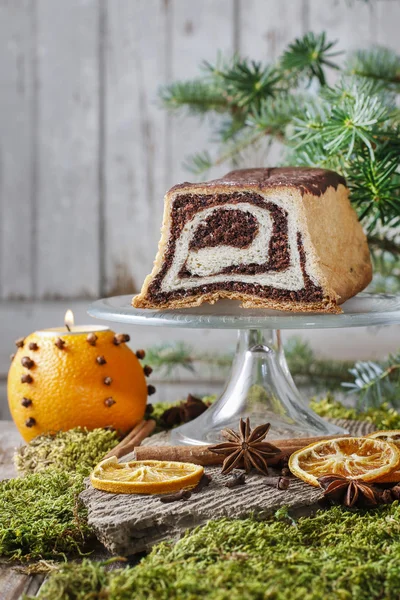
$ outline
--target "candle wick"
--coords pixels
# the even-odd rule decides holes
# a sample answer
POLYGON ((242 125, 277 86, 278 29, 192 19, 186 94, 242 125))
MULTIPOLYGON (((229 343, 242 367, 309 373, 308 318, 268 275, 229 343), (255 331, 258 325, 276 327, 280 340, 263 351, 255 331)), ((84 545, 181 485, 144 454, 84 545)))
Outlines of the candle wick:
POLYGON ((70 327, 66 322, 65 325, 69 333, 71 331, 70 327))

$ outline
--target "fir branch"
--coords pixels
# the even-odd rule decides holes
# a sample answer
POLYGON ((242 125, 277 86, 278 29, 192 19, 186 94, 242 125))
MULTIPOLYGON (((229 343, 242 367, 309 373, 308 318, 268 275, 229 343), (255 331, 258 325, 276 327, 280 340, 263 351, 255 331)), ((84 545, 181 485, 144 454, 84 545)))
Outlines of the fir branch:
POLYGON ((342 53, 340 52, 331 52, 332 48, 336 45, 337 41, 327 42, 325 32, 317 35, 311 32, 306 34, 301 38, 297 38, 293 43, 289 44, 288 49, 284 52, 280 62, 281 68, 299 77, 304 77, 308 78, 310 84, 314 77, 319 81, 320 85, 326 85, 326 80, 325 67, 339 69, 338 65, 330 60, 334 57, 342 53))
POLYGON ((190 346, 182 342, 176 342, 152 347, 146 351, 146 360, 149 365, 160 374, 169 376, 174 373, 177 368, 181 367, 193 373, 195 372, 195 363, 200 363, 211 368, 229 368, 232 362, 233 354, 202 353, 198 353, 190 346))
POLYGON ((219 126, 216 131, 215 139, 220 142, 224 144, 236 139, 240 134, 246 125, 246 120, 245 115, 241 115, 240 113, 234 112, 231 116, 224 118, 219 126))
POLYGON ((217 153, 206 151, 190 157, 185 166, 198 175, 206 173, 211 167, 228 163, 239 165, 248 149, 257 146, 264 138, 269 146, 273 138, 280 139, 286 149, 286 164, 330 168, 344 175, 352 192, 351 198, 361 220, 365 222, 370 235, 374 235, 382 224, 397 227, 400 223, 400 109, 396 106, 400 57, 390 50, 379 48, 352 53, 348 59, 339 83, 331 88, 326 83, 326 68, 338 68, 332 59, 339 53, 334 50, 335 42, 327 40, 326 35, 310 33, 291 43, 275 67, 235 56, 229 60, 218 58, 215 64, 204 63, 204 77, 195 81, 179 82, 164 89, 164 104, 171 109, 185 108, 192 114, 220 113, 220 120, 215 129, 215 140, 220 145, 217 153), (312 101, 305 96, 303 83, 316 78, 322 86, 312 101))
POLYGON ((214 160, 209 152, 206 150, 193 155, 189 155, 183 163, 183 167, 192 174, 197 176, 210 170, 214 165, 214 160))
POLYGON ((358 361, 350 371, 355 380, 351 383, 347 382, 343 383, 342 386, 348 388, 349 392, 358 394, 358 408, 379 407, 384 400, 395 406, 399 405, 398 397, 400 389, 400 351, 398 354, 390 355, 387 360, 380 363, 369 361, 358 361))
MULTIPOLYGON (((296 337, 289 340, 285 346, 286 358, 292 375, 297 383, 314 386, 318 389, 326 388, 335 389, 340 388, 343 381, 350 380, 349 370, 354 364, 350 361, 336 361, 316 358, 308 343, 296 337)), ((153 347, 147 350, 146 360, 154 369, 157 374, 171 377, 181 367, 195 374, 205 368, 223 370, 223 377, 231 366, 233 358, 233 352, 224 353, 212 352, 206 353, 198 352, 192 347, 181 342, 177 342, 153 347)))
POLYGON ((312 102, 311 97, 303 94, 292 94, 282 93, 274 98, 265 98, 260 104, 259 109, 255 114, 248 117, 246 123, 250 127, 263 130, 266 135, 271 135, 279 139, 283 140, 284 138, 286 127, 292 122, 294 118, 299 117, 304 111, 307 104, 312 102))
POLYGON ((342 154, 348 162, 355 149, 365 146, 373 159, 376 139, 380 134, 382 125, 388 117, 388 107, 383 104, 378 96, 371 96, 355 81, 349 91, 347 79, 343 79, 338 85, 326 91, 321 97, 322 103, 308 109, 303 118, 294 118, 294 132, 292 139, 297 141, 297 149, 320 138, 322 145, 322 152, 326 155, 333 154, 342 154))
POLYGON ((259 108, 261 102, 264 98, 276 95, 281 77, 277 69, 269 65, 263 65, 259 62, 255 61, 251 61, 234 56, 230 65, 220 66, 205 62, 203 67, 209 71, 210 75, 222 84, 230 100, 230 104, 245 109, 250 112, 259 108))
POLYGON ((359 154, 350 164, 348 169, 353 174, 349 181, 352 202, 357 209, 361 220, 368 219, 367 224, 368 230, 373 232, 378 223, 397 225, 396 221, 400 218, 399 210, 400 204, 399 188, 400 184, 400 177, 398 173, 400 162, 398 154, 389 154, 378 157, 372 157, 364 152, 359 154))
POLYGON ((230 104, 225 94, 211 82, 199 79, 195 80, 182 82, 180 81, 174 82, 160 89, 160 98, 165 108, 173 111, 186 109, 189 114, 198 115, 204 114, 212 111, 222 113, 230 110, 230 104))
POLYGON ((213 159, 207 150, 188 157, 184 164, 187 170, 196 175, 201 175, 212 167, 220 166, 225 163, 231 162, 235 164, 243 151, 250 147, 254 146, 261 138, 265 137, 266 133, 264 131, 260 132, 256 131, 257 132, 250 131, 230 143, 231 144, 226 144, 226 150, 213 159))
POLYGON ((386 252, 395 257, 400 257, 400 244, 396 240, 390 239, 387 237, 381 237, 377 235, 369 235, 368 240, 370 249, 377 249, 383 252, 386 252))
POLYGON ((400 87, 400 57, 397 53, 390 49, 382 47, 376 47, 366 50, 357 50, 349 54, 348 58, 346 62, 345 69, 349 74, 371 79, 381 83, 383 88, 387 85, 392 86, 396 88, 400 87))

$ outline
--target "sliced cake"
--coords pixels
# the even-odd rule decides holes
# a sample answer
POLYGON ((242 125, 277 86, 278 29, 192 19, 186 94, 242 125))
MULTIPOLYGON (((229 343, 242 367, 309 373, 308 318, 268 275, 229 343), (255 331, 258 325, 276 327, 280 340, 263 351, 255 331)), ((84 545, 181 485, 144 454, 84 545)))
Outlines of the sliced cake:
POLYGON ((350 203, 345 180, 335 172, 321 169, 301 168, 269 168, 231 171, 223 178, 200 184, 185 183, 173 187, 166 195, 161 238, 152 273, 146 278, 140 294, 133 299, 133 306, 143 308, 180 308, 199 305, 204 302, 213 303, 220 298, 239 299, 246 308, 260 307, 294 311, 340 312, 338 305, 365 288, 371 279, 372 271, 368 246, 363 230, 350 203))

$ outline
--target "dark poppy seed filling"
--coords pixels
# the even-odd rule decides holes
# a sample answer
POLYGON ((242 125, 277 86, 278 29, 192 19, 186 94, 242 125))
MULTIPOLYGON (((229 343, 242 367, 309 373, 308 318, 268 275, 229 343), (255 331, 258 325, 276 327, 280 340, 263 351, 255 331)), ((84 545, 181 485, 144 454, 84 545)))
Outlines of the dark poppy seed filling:
POLYGON ((297 233, 297 245, 304 284, 303 288, 299 290, 282 289, 254 282, 230 281, 221 281, 202 284, 199 276, 191 273, 185 262, 178 274, 184 286, 184 279, 199 277, 199 285, 191 288, 182 288, 166 291, 162 289, 162 282, 174 262, 177 242, 185 226, 200 211, 220 205, 221 210, 216 210, 201 223, 194 232, 188 249, 196 251, 200 249, 224 246, 245 249, 249 247, 257 235, 259 228, 258 219, 251 213, 244 210, 232 208, 232 205, 246 203, 266 210, 271 218, 272 228, 268 253, 265 263, 236 264, 225 267, 212 275, 231 274, 255 275, 273 271, 277 272, 284 271, 290 267, 291 260, 288 233, 287 213, 283 208, 253 192, 232 192, 224 194, 183 194, 175 197, 171 211, 171 223, 170 236, 162 267, 149 286, 148 291, 154 304, 162 305, 169 301, 224 290, 252 295, 262 299, 266 298, 310 303, 325 301, 322 289, 314 284, 306 272, 306 257, 300 233, 297 233))
POLYGON ((247 248, 253 242, 254 238, 258 231, 258 223, 256 218, 249 212, 241 210, 229 210, 221 208, 210 215, 198 226, 189 246, 189 249, 199 249, 209 247, 214 247, 224 245, 240 248, 247 248))

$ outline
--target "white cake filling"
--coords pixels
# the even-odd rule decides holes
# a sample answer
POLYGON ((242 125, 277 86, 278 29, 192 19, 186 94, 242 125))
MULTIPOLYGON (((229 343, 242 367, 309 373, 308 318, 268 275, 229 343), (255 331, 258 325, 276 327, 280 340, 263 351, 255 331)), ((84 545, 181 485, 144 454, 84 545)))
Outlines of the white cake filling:
MULTIPOLYGON (((219 272, 224 268, 243 264, 245 265, 253 263, 258 264, 263 264, 268 260, 270 240, 271 237, 273 224, 270 215, 263 209, 249 204, 248 211, 258 220, 258 231, 251 245, 246 248, 238 248, 228 245, 189 250, 186 263, 189 271, 194 275, 205 277, 210 276, 219 272)), ((208 212, 208 216, 217 210, 221 210, 221 205, 196 214, 200 214, 200 218, 193 224, 194 219, 191 221, 192 225, 189 234, 192 238, 195 234, 197 228, 205 219, 203 213, 208 212)), ((229 205, 225 207, 228 210, 245 210, 236 208, 243 205, 229 205)))
MULTIPOLYGON (((161 288, 162 292, 171 292, 182 288, 189 289, 218 282, 230 281, 257 284, 281 289, 297 291, 304 288, 304 283, 297 241, 298 227, 295 208, 291 198, 268 196, 267 200, 284 209, 288 215, 288 242, 290 257, 290 265, 286 270, 252 274, 220 274, 221 270, 227 267, 253 263, 262 265, 268 261, 269 249, 272 232, 273 221, 267 206, 263 208, 247 202, 217 205, 197 212, 190 221, 185 224, 176 242, 174 257, 171 266, 162 281, 161 288), (197 249, 190 249, 191 242, 199 226, 205 222, 209 216, 222 208, 226 210, 241 210, 251 213, 258 222, 258 231, 250 246, 243 248, 238 248, 226 245, 197 249), (182 278, 179 274, 186 262, 189 272, 198 277, 186 277, 182 278)), ((317 284, 314 277, 310 274, 312 280, 317 284)))

